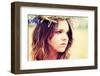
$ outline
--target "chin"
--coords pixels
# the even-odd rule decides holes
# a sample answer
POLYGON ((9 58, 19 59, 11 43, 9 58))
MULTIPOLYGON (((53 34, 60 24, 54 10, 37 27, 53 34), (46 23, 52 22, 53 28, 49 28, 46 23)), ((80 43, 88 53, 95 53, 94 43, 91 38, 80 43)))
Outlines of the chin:
POLYGON ((65 51, 65 50, 66 49, 62 49, 57 52, 62 53, 65 51))

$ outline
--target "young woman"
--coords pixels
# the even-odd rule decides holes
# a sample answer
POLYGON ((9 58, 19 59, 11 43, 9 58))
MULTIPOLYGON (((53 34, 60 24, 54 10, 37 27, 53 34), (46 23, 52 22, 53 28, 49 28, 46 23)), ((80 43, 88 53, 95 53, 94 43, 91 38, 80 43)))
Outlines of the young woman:
POLYGON ((37 16, 36 18, 37 22, 38 22, 34 31, 33 30, 32 41, 32 59, 35 60, 47 60, 62 59, 68 59, 70 55, 69 52, 69 48, 71 47, 73 39, 71 26, 69 21, 70 20, 65 17, 49 16, 37 16))

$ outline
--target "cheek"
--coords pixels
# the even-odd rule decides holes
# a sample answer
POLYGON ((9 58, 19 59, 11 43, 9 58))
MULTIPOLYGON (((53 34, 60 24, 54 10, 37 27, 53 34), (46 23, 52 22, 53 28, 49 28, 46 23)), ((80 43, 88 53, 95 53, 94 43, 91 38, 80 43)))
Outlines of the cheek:
POLYGON ((51 39, 51 41, 56 43, 60 43, 64 42, 67 43, 69 39, 68 36, 69 35, 64 34, 66 35, 59 34, 61 35, 57 35, 55 34, 51 39))
POLYGON ((61 38, 61 36, 57 35, 52 36, 49 40, 48 40, 50 44, 54 45, 55 46, 59 44, 61 42, 59 42, 61 38))
POLYGON ((53 47, 56 47, 59 43, 59 39, 57 37, 53 36, 53 37, 48 39, 48 44, 53 47))
POLYGON ((65 42, 63 41, 68 42, 69 38, 68 39, 68 35, 64 34, 66 35, 58 34, 60 35, 57 34, 53 35, 50 39, 49 37, 49 41, 51 41, 53 43, 58 43, 63 42, 65 42), (61 42, 59 42, 59 41, 60 41, 61 42))
MULTIPOLYGON (((61 45, 62 41, 61 42, 60 38, 55 37, 57 38, 53 37, 51 40, 48 40, 48 43, 51 50, 56 50, 58 52, 64 52, 67 45, 63 46, 61 45)), ((67 41, 67 43, 68 43, 68 42, 67 41)))
MULTIPOLYGON (((55 35, 50 39, 48 39, 48 43, 52 48, 57 49, 62 48, 60 47, 62 43, 66 43, 67 44, 68 42, 68 36, 66 36, 66 40, 64 41, 62 40, 62 36, 60 35, 55 35)), ((66 45, 66 46, 67 46, 67 45, 66 45)))
POLYGON ((59 39, 54 36, 50 39, 48 39, 49 49, 50 50, 58 50, 57 47, 58 49, 59 43, 59 39))

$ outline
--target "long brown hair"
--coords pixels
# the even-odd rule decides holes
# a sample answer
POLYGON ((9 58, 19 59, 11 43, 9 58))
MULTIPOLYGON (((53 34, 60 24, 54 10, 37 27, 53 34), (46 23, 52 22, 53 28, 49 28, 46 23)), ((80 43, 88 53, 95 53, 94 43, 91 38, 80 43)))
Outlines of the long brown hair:
MULTIPOLYGON (((40 21, 39 22, 36 26, 35 30, 33 30, 32 39, 32 59, 35 60, 43 60, 47 59, 47 57, 49 52, 48 45, 48 41, 47 43, 48 38, 52 38, 55 30, 57 28, 58 24, 58 19, 60 20, 64 20, 65 19, 58 17, 60 18, 51 19, 52 20, 45 18, 40 17, 42 16, 38 16, 38 18, 40 21)), ((66 20, 68 24, 69 30, 67 36, 68 34, 68 38, 69 38, 67 47, 66 47, 64 52, 62 53, 58 53, 58 55, 57 59, 68 59, 69 58, 69 54, 68 49, 71 47, 73 39, 71 26, 69 21, 66 17, 66 20)))

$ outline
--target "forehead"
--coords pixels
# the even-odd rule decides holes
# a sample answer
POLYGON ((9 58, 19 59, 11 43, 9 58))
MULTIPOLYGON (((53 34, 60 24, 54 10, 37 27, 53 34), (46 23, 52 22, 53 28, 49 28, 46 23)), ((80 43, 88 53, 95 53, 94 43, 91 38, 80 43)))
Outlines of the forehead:
POLYGON ((68 24, 66 20, 59 20, 58 23, 58 27, 57 28, 58 30, 63 29, 61 30, 68 31, 69 29, 68 24))

